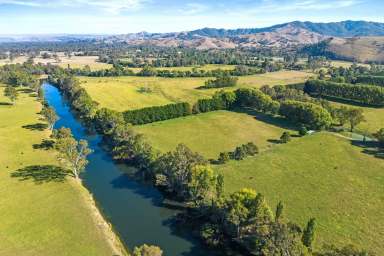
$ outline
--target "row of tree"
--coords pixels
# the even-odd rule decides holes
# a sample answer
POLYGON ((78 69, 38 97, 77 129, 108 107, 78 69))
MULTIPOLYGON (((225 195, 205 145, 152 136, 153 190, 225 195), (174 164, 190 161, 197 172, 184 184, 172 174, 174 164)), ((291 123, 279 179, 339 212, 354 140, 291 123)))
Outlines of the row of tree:
POLYGON ((329 81, 317 80, 308 80, 305 85, 304 90, 308 94, 322 97, 323 96, 327 96, 340 98, 353 101, 370 105, 380 106, 384 106, 384 88, 379 86, 364 85, 337 83, 329 81))
POLYGON ((384 76, 378 76, 367 75, 363 76, 358 76, 356 79, 356 83, 360 83, 367 84, 375 85, 384 87, 384 76))
POLYGON ((214 79, 210 79, 206 81, 204 86, 203 86, 199 88, 204 89, 219 88, 232 87, 236 86, 238 79, 239 78, 233 77, 229 76, 231 75, 226 74, 224 75, 218 76, 214 79))
POLYGON ((125 121, 134 125, 137 125, 149 123, 165 120, 172 119, 192 114, 191 109, 189 103, 177 103, 173 104, 166 104, 168 105, 150 107, 134 110, 128 110, 123 113, 125 121))
POLYGON ((253 156, 259 153, 259 149, 253 142, 249 142, 247 143, 239 146, 235 148, 235 150, 231 152, 221 152, 216 162, 219 164, 224 164, 230 160, 231 159, 238 160, 242 160, 246 157, 249 156, 253 156))
POLYGON ((329 112, 325 109, 319 105, 307 102, 303 102, 295 101, 289 100, 291 101, 286 101, 282 102, 279 110, 279 114, 294 122, 298 124, 305 124, 308 128, 318 130, 330 127, 332 123, 332 118, 329 112))

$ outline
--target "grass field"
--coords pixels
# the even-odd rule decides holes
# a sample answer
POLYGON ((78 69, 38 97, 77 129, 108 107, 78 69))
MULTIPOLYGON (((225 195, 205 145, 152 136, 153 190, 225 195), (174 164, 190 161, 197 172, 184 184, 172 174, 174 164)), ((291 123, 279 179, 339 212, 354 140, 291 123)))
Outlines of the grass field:
POLYGON ((297 222, 303 226, 310 217, 315 217, 318 222, 318 229, 316 247, 326 243, 346 244, 353 243, 374 251, 379 255, 383 254, 384 224, 382 220, 382 214, 384 202, 384 161, 373 156, 362 153, 362 148, 352 146, 350 141, 340 138, 328 133, 319 133, 295 140, 287 144, 279 145, 268 150, 255 157, 240 161, 232 161, 225 165, 216 167, 218 171, 225 175, 225 189, 227 193, 232 192, 245 187, 252 188, 264 194, 273 208, 281 200, 285 206, 285 212, 290 220, 297 222))
MULTIPOLYGON (((68 64, 71 68, 82 68, 88 65, 90 66, 91 70, 98 70, 111 68, 112 66, 111 64, 101 63, 102 62, 97 62, 98 58, 98 56, 73 56, 70 58, 64 56, 64 53, 58 53, 59 59, 60 57, 60 62, 56 62, 56 60, 52 58, 48 59, 44 59, 40 57, 36 57, 34 60, 34 63, 43 63, 45 64, 50 63, 54 65, 58 65, 64 68, 68 68, 68 64)), ((29 59, 25 56, 21 56, 16 58, 15 58, 12 63, 11 63, 9 59, 6 59, 0 60, 0 65, 11 64, 22 63, 23 63, 29 59)))
POLYGON ((91 205, 89 193, 63 171, 51 166, 58 166, 53 150, 38 149, 38 145, 49 136, 49 131, 40 129, 43 122, 39 119, 40 104, 28 94, 22 93, 15 106, 6 105, 8 101, 3 95, 4 87, 0 87, 0 206, 0 255, 21 255, 25 256, 40 255, 54 256, 65 255, 98 255, 102 256, 114 254, 112 248, 107 241, 107 235, 94 215, 94 209, 91 205), (36 169, 31 166, 38 166, 36 169))
POLYGON ((254 142, 262 151, 272 146, 273 142, 268 141, 278 140, 284 129, 274 124, 278 124, 287 125, 279 119, 269 118, 265 116, 258 115, 258 120, 252 115, 244 113, 238 113, 226 111, 216 111, 207 113, 169 120, 135 127, 138 132, 142 133, 155 148, 163 152, 171 151, 180 143, 185 144, 193 150, 208 158, 216 159, 221 151, 233 151, 235 147, 248 142, 254 142))
POLYGON ((242 87, 252 87, 259 88, 264 85, 271 85, 269 86, 278 85, 285 85, 289 84, 302 83, 315 74, 309 72, 303 71, 288 71, 282 70, 284 71, 272 72, 258 75, 246 76, 241 76, 238 81, 238 85, 242 87))
MULTIPOLYGON (((81 77, 82 85, 88 92, 93 99, 99 103, 101 107, 105 107, 120 111, 167 104, 172 103, 185 101, 194 104, 200 98, 211 96, 216 90, 199 90, 195 88, 202 86, 208 78, 172 78, 150 77, 105 77, 101 78, 81 77), (150 89, 150 91, 143 92, 143 89, 150 89)), ((238 87, 253 87, 258 88, 266 84, 272 85, 304 82, 312 73, 294 71, 282 71, 258 75, 239 77, 238 87)))
POLYGON ((163 105, 171 103, 185 101, 193 104, 197 99, 210 96, 214 92, 211 90, 198 90, 194 88, 204 85, 205 78, 176 78, 172 79, 168 78, 150 77, 124 77, 102 78, 83 78, 79 79, 83 82, 82 85, 87 91, 93 99, 99 103, 101 107, 105 107, 120 111, 131 109, 135 109, 152 106, 163 105), (140 91, 144 88, 148 88, 152 91, 140 91))
POLYGON ((333 105, 338 106, 343 106, 361 108, 363 109, 365 118, 366 121, 361 123, 356 127, 356 131, 362 133, 367 132, 372 134, 373 133, 377 132, 379 129, 384 128, 384 108, 380 108, 361 106, 347 104, 336 102, 332 102, 333 105))

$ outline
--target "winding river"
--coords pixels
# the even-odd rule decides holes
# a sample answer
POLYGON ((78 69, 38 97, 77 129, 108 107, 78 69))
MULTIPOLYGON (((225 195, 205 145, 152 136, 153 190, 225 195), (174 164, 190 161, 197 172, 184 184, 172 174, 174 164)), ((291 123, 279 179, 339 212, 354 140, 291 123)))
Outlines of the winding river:
POLYGON ((45 98, 49 105, 54 108, 60 119, 55 123, 55 128, 66 127, 71 129, 73 134, 76 139, 84 139, 88 141, 90 147, 94 152, 88 157, 89 163, 82 177, 84 184, 93 195, 100 209, 108 221, 110 222, 124 244, 131 249, 135 246, 146 243, 160 246, 164 252, 164 256, 175 256, 182 255, 187 256, 210 255, 212 254, 203 247, 198 240, 191 237, 187 232, 173 229, 171 219, 178 211, 166 205, 161 194, 153 187, 135 181, 126 174, 130 167, 114 163, 111 158, 99 145, 101 139, 100 136, 87 134, 85 127, 75 117, 71 112, 69 107, 57 88, 48 83, 44 83, 43 88, 45 92, 45 98))

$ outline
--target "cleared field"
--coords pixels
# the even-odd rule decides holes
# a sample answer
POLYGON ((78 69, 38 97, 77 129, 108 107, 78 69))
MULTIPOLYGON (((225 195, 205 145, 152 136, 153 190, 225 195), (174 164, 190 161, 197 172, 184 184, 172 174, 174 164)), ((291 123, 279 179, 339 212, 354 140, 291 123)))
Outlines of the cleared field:
POLYGON ((373 156, 362 153, 362 148, 352 146, 350 141, 340 138, 328 133, 320 133, 295 140, 287 144, 277 146, 255 157, 246 159, 242 161, 232 161, 225 165, 216 167, 217 170, 225 176, 225 189, 227 193, 246 187, 253 188, 257 191, 263 193, 273 207, 281 200, 285 206, 285 214, 292 220, 303 226, 310 217, 315 217, 318 222, 318 230, 316 244, 317 248, 326 243, 346 244, 353 243, 373 251, 379 255, 383 254, 384 224, 382 220, 382 214, 384 202, 384 161, 373 156))
POLYGON ((163 105, 176 102, 186 101, 192 104, 199 98, 208 97, 215 92, 212 90, 198 90, 194 88, 204 85, 205 78, 178 78, 140 77, 125 77, 103 78, 97 78, 81 77, 82 85, 87 91, 93 99, 99 103, 101 107, 105 107, 120 111, 124 111, 130 109, 136 109, 145 107, 163 105))
POLYGON ((221 151, 233 151, 235 147, 248 142, 254 142, 262 151, 272 146, 274 140, 277 140, 285 130, 278 125, 286 125, 283 121, 277 118, 269 118, 265 116, 258 116, 257 120, 253 115, 242 113, 238 113, 226 111, 217 111, 180 118, 134 127, 138 132, 143 134, 154 147, 162 152, 166 152, 174 149, 179 143, 183 143, 189 147, 194 151, 201 153, 204 157, 216 159, 221 151))
POLYGON ((113 255, 114 251, 107 241, 107 237, 94 215, 94 210, 91 206, 89 193, 81 186, 71 178, 66 177, 66 172, 57 168, 58 164, 53 151, 40 148, 43 140, 48 138, 49 132, 41 127, 44 123, 39 119, 40 104, 28 94, 22 93, 15 106, 7 105, 8 100, 2 96, 4 87, 0 87, 0 206, 0 255, 21 255, 25 256, 34 255, 52 255, 56 256, 63 255, 113 255))
POLYGON ((302 83, 315 74, 309 72, 303 71, 290 71, 282 70, 284 71, 272 72, 263 74, 248 76, 243 76, 239 77, 238 84, 241 87, 252 87, 259 88, 264 85, 271 85, 269 86, 278 85, 285 85, 289 84, 302 83))
MULTIPOLYGON (((68 68, 68 64, 72 68, 84 68, 88 64, 92 70, 98 70, 111 68, 113 65, 109 64, 97 62, 99 56, 73 56, 69 58, 62 53, 58 53, 59 59, 60 57, 60 62, 57 62, 54 58, 46 59, 39 57, 34 58, 34 63, 43 63, 45 64, 50 63, 53 65, 58 65, 64 68, 68 68)), ((16 58, 12 62, 8 59, 0 60, 0 65, 10 64, 23 63, 29 59, 25 56, 21 56, 16 58)))
MULTIPOLYGON (((150 77, 104 77, 100 78, 80 77, 83 86, 93 99, 99 103, 101 107, 105 107, 120 111, 135 109, 152 106, 155 106, 184 101, 193 104, 197 101, 197 99, 211 96, 218 89, 201 90, 195 88, 202 86, 208 78, 172 78, 150 77)), ((258 75, 239 77, 238 87, 253 87, 258 88, 266 84, 272 85, 297 83, 304 82, 307 78, 311 76, 311 73, 295 71, 282 71, 258 75)))
POLYGON ((384 108, 367 107, 363 106, 359 106, 347 104, 336 102, 332 102, 333 105, 338 106, 356 107, 361 108, 363 109, 365 118, 366 121, 359 124, 355 129, 359 132, 363 132, 374 133, 378 131, 379 129, 384 128, 384 108))

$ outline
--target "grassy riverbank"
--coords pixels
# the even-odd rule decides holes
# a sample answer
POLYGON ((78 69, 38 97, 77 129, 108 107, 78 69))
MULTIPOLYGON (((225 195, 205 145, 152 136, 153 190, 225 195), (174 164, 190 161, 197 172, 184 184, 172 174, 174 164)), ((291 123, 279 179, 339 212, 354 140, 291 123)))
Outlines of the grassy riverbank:
POLYGON ((45 125, 39 114, 41 106, 29 92, 20 90, 20 95, 14 106, 8 104, 8 100, 3 95, 4 87, 0 86, 0 191, 1 195, 0 200, 0 255, 88 255, 111 255, 119 253, 119 245, 109 227, 100 216, 93 204, 90 195, 86 189, 77 182, 64 170, 59 167, 53 149, 47 149, 45 141, 49 140, 49 131, 45 129, 45 125))

